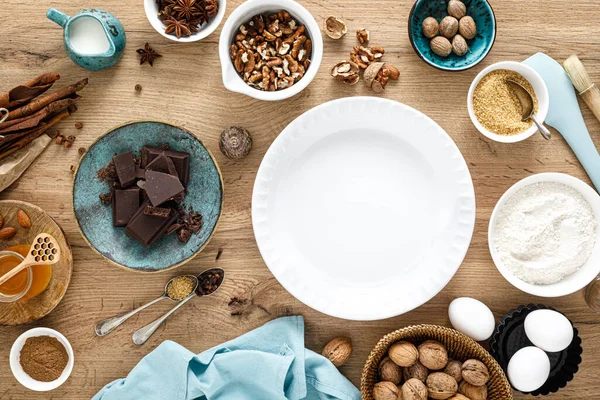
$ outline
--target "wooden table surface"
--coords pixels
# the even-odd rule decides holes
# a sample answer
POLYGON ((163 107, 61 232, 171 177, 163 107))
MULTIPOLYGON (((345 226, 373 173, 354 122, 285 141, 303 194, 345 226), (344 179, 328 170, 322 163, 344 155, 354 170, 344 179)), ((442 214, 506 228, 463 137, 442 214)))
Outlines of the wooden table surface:
MULTIPOLYGON (((572 53, 579 54, 595 79, 600 82, 600 59, 598 54, 600 1, 592 0, 553 1, 541 0, 492 0, 498 24, 497 41, 490 55, 477 68, 459 73, 445 73, 426 66, 414 53, 407 37, 407 19, 412 0, 338 0, 299 0, 321 23, 329 15, 343 16, 351 32, 340 42, 325 38, 324 60, 316 79, 299 97, 276 103, 260 102, 225 90, 221 81, 217 47, 220 29, 200 43, 180 44, 161 37, 148 23, 140 0, 72 1, 68 0, 34 1, 6 0, 0 12, 3 32, 0 42, 0 91, 9 89, 41 73, 55 71, 61 74, 60 86, 89 76, 90 82, 82 93, 78 113, 59 126, 64 135, 78 135, 73 149, 52 145, 12 187, 0 194, 0 198, 27 200, 43 208, 63 226, 72 246, 75 261, 73 278, 64 300, 49 316, 28 325, 0 328, 0 399, 87 399, 112 380, 125 376, 136 363, 164 340, 171 338, 197 353, 249 331, 278 316, 300 314, 306 318, 306 346, 319 352, 329 339, 343 334, 352 338, 355 348, 349 363, 340 370, 358 386, 361 371, 369 351, 384 334, 407 325, 425 323, 448 325, 447 306, 456 296, 474 296, 489 305, 497 318, 520 304, 543 303, 557 308, 573 320, 583 340, 583 361, 573 381, 552 399, 598 399, 597 378, 600 371, 600 317, 586 308, 582 292, 558 299, 540 299, 515 289, 497 273, 488 251, 487 227, 491 211, 501 195, 515 182, 536 172, 563 172, 589 181, 576 158, 558 134, 548 143, 538 135, 520 144, 500 145, 482 137, 470 122, 466 105, 467 90, 473 78, 483 67, 502 60, 522 60, 541 50, 561 62, 572 53), (401 81, 389 84, 384 96, 408 104, 433 118, 449 133, 463 153, 473 177, 477 201, 477 219, 471 247, 460 270, 446 288, 430 302, 407 314, 378 322, 350 322, 326 316, 301 304, 277 283, 260 256, 251 227, 251 193, 258 166, 269 145, 289 122, 314 106, 341 97, 371 94, 363 84, 347 88, 329 78, 329 67, 344 58, 355 43, 354 30, 363 26, 372 31, 372 44, 386 48, 385 59, 401 69, 401 81), (70 166, 78 161, 77 147, 86 147, 113 126, 130 120, 164 119, 187 128, 200 137, 216 157, 223 173, 225 185, 224 213, 218 231, 203 253, 178 271, 155 275, 134 274, 114 267, 90 250, 78 232, 72 211, 70 166), (123 58, 114 68, 100 72, 88 72, 74 65, 63 51, 62 30, 44 17, 47 8, 54 7, 71 15, 88 6, 99 6, 116 14, 126 28, 128 44, 123 58), (144 347, 132 344, 131 333, 169 309, 168 301, 140 314, 106 338, 95 337, 93 327, 98 320, 123 312, 159 296, 166 281, 177 273, 195 273, 212 265, 217 249, 224 248, 221 264, 229 278, 216 296, 193 302, 169 319, 144 347), (28 391, 14 379, 7 364, 10 347, 19 334, 38 325, 57 329, 69 338, 75 351, 75 366, 71 378, 60 388, 47 394, 28 391), (251 155, 241 161, 229 161, 219 152, 218 137, 223 127, 242 124, 253 133, 255 145, 251 155), (140 64, 135 50, 148 41, 162 56, 152 67, 140 64), (242 308, 229 306, 234 297, 248 301, 242 308), (76 120, 85 123, 83 130, 74 130, 76 120), (140 94, 133 90, 137 83, 144 87, 140 94)), ((583 112, 595 142, 600 141, 600 124, 584 105, 583 112)), ((228 1, 227 16, 242 0, 228 1)))

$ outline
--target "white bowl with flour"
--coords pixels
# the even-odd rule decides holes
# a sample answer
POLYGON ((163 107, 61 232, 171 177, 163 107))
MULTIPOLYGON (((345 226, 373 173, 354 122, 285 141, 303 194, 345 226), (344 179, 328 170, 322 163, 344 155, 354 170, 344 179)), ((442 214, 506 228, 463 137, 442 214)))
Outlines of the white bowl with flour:
POLYGON ((585 287, 600 273, 600 197, 597 192, 584 182, 569 175, 558 173, 541 173, 526 178, 513 185, 499 200, 492 214, 488 231, 488 243, 493 260, 500 273, 514 286, 527 293, 542 297, 556 297, 571 294, 585 287))

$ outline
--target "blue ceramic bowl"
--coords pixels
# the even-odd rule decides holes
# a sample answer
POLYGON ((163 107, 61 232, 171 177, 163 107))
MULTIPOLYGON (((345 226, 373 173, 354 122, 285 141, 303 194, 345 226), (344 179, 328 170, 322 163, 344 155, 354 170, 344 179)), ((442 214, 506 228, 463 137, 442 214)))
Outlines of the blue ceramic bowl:
POLYGON ((112 263, 122 267, 140 272, 160 272, 183 265, 203 249, 215 231, 222 212, 223 192, 223 184, 220 171, 213 157, 199 139, 189 132, 178 127, 162 122, 132 122, 116 128, 99 138, 81 159, 74 178, 73 195, 74 214, 79 228, 86 242, 96 251, 112 263), (139 152, 144 145, 160 147, 166 142, 172 150, 190 153, 190 180, 187 186, 188 192, 185 198, 185 204, 190 205, 203 215, 204 224, 199 234, 193 235, 187 243, 181 243, 174 234, 159 239, 152 247, 148 249, 125 235, 124 228, 113 227, 111 207, 100 204, 99 195, 109 191, 109 185, 97 179, 97 171, 107 165, 114 155, 133 150, 139 152))
POLYGON ((447 14, 447 0, 417 0, 410 13, 408 26, 410 42, 418 56, 428 64, 438 69, 449 71, 462 71, 473 67, 483 60, 490 51, 494 43, 496 35, 496 22, 493 10, 487 0, 462 0, 467 8, 467 14, 473 18, 477 27, 477 34, 475 38, 467 41, 470 51, 464 56, 458 56, 453 53, 447 57, 441 57, 432 52, 429 45, 430 40, 422 34, 422 21, 429 16, 436 18, 439 23, 447 14))

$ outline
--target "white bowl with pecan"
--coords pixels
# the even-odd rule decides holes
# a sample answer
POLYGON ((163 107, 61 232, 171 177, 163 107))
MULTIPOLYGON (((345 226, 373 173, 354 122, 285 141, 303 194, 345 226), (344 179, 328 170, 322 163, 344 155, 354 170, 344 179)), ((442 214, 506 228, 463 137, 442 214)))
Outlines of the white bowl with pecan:
POLYGON ((224 86, 231 91, 244 94, 259 100, 274 101, 286 99, 294 96, 306 88, 315 77, 322 61, 323 51, 323 41, 319 26, 314 18, 303 6, 292 0, 248 0, 234 10, 224 25, 219 42, 219 50, 224 86))

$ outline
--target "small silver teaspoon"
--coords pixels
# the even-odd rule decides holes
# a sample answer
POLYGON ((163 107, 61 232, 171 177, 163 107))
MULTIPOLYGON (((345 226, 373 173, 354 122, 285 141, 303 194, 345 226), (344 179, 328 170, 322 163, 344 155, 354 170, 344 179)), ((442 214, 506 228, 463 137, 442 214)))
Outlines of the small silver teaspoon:
POLYGON ((521 105, 522 109, 522 121, 526 121, 530 119, 534 122, 542 136, 547 140, 551 140, 551 133, 548 128, 544 126, 542 122, 540 122, 535 114, 534 107, 534 101, 532 96, 530 92, 519 83, 511 79, 507 79, 507 82, 517 97, 521 105))
POLYGON ((161 317, 135 332, 132 337, 133 342, 138 345, 144 344, 150 337, 167 318, 181 307, 192 298, 196 296, 202 297, 214 294, 220 287, 224 279, 224 270, 220 268, 216 267, 207 270, 198 275, 198 284, 194 292, 161 317))
MULTIPOLYGON (((144 309, 166 298, 181 304, 188 299, 176 299, 169 297, 168 292, 169 285, 178 277, 174 277, 165 285, 165 289, 163 295, 154 300, 139 307, 125 314, 109 318, 99 322, 94 329, 97 336, 104 336, 108 334, 123 323, 132 316, 144 309)), ((192 293, 192 295, 198 286, 198 278, 193 275, 183 275, 195 280, 195 287, 192 293)))

